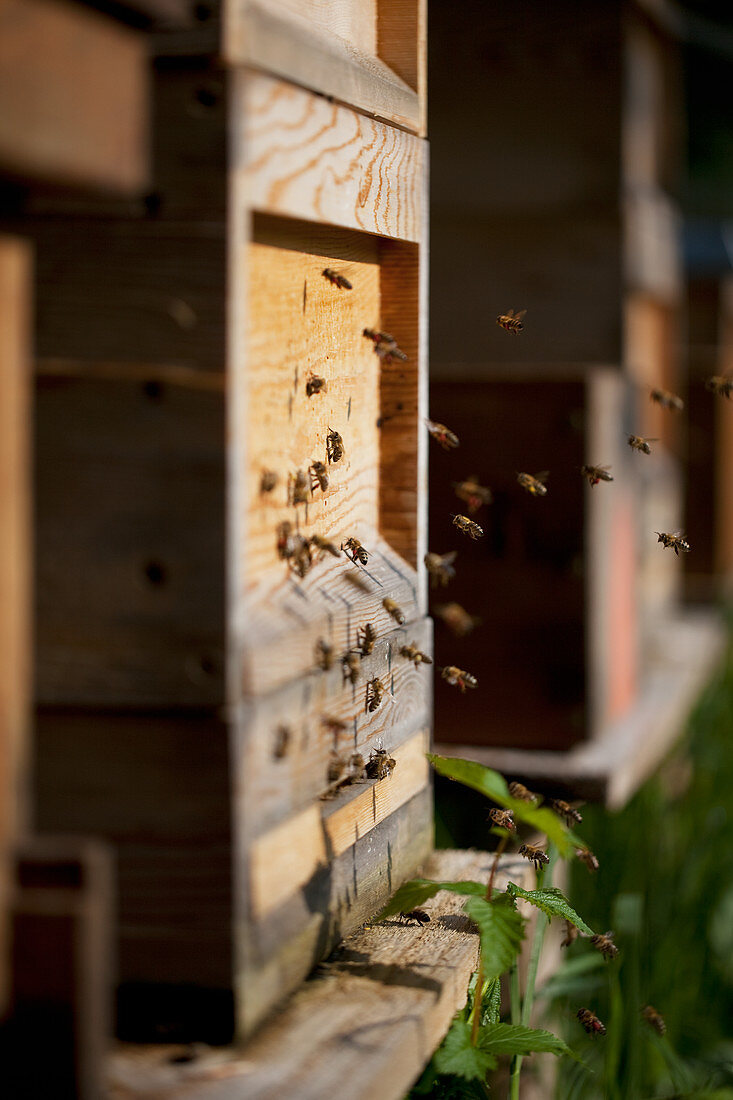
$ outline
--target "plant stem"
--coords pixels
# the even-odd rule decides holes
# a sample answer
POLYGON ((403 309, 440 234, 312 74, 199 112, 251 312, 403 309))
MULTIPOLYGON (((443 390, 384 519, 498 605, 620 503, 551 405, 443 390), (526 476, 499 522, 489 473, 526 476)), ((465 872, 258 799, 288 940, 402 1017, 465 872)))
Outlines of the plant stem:
MULTIPOLYGON (((480 1022, 483 994, 484 977, 482 956, 480 951, 471 1022, 471 1043, 475 1046, 477 1041, 480 1022)), ((508 841, 508 836, 503 836, 500 841, 495 852, 487 886, 486 900, 491 902, 494 881, 499 861, 508 841)))

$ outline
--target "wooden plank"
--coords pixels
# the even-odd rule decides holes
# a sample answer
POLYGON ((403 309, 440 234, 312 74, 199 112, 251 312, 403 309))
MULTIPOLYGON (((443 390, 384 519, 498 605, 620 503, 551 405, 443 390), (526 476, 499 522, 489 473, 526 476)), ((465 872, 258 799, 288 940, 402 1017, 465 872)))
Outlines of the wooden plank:
POLYGON ((663 303, 676 306, 682 294, 682 260, 679 245, 681 238, 681 216, 676 205, 658 189, 641 187, 627 190, 624 200, 624 238, 625 272, 631 290, 653 295, 663 303))
POLYGON ((147 62, 144 38, 117 24, 75 5, 63 5, 46 0, 6 0, 0 7, 0 98, 4 105, 0 121, 0 162, 5 170, 23 177, 126 191, 143 188, 147 177, 147 62))
POLYGON ((27 741, 31 684, 30 485, 30 442, 31 420, 30 393, 32 301, 32 251, 26 242, 2 235, 0 239, 0 532, 0 650, 3 672, 0 688, 0 1016, 6 1004, 8 986, 7 963, 9 949, 7 920, 10 858, 14 843, 27 824, 27 741))

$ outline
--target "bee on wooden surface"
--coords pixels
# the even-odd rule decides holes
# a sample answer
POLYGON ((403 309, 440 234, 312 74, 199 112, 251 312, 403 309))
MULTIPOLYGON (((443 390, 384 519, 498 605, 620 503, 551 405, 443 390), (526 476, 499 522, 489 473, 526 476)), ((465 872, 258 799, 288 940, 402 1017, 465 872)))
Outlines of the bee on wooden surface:
POLYGON ((366 773, 368 778, 380 780, 389 776, 395 768, 397 762, 387 752, 382 746, 372 750, 370 757, 366 765, 366 773))
POLYGON ((465 693, 467 688, 476 688, 478 681, 474 676, 463 670, 454 666, 446 666, 441 669, 441 676, 449 685, 459 687, 461 693, 465 693))
POLYGON ((493 500, 493 495, 490 489, 481 485, 477 475, 471 475, 463 481, 453 484, 456 496, 468 505, 469 514, 473 515, 484 505, 490 505, 493 500))
POLYGON ((306 576, 314 563, 314 551, 311 545, 310 540, 299 534, 295 536, 295 548, 293 553, 289 560, 290 567, 292 572, 302 579, 306 576))
POLYGON ((606 1033, 606 1028, 597 1016, 590 1010, 586 1008, 580 1008, 577 1013, 577 1017, 587 1033, 593 1036, 598 1035, 604 1036, 606 1033))
POLYGON ((357 644, 362 657, 368 656, 373 652, 376 639, 376 631, 370 622, 357 629, 357 644))
POLYGON ((341 550, 344 551, 353 563, 359 563, 365 566, 368 562, 369 555, 358 539, 351 537, 341 544, 341 550))
POLYGON ((610 466, 604 465, 598 465, 586 464, 581 467, 581 475, 584 476, 592 487, 598 484, 601 480, 607 482, 611 482, 615 479, 608 473, 610 466))
POLYGON ((651 1005, 646 1005, 642 1010, 642 1016, 647 1023, 656 1031, 658 1035, 663 1036, 666 1031, 666 1024, 661 1014, 651 1005))
POLYGON ((506 331, 512 334, 519 334, 523 328, 523 319, 527 311, 526 309, 518 311, 509 310, 504 314, 497 316, 497 324, 506 331))
POLYGON ((323 270, 322 275, 330 282, 338 288, 341 289, 352 290, 352 283, 344 276, 329 267, 323 270))
POLYGON ((328 553, 336 558, 340 558, 340 550, 336 545, 320 535, 315 534, 310 537, 311 545, 322 553, 328 553))
POLYGON ((590 873, 595 873, 599 868, 599 861, 593 852, 587 848, 575 849, 576 857, 585 864, 590 873))
POLYGON ((291 522, 284 521, 278 525, 277 534, 277 540, 276 544, 278 557, 283 560, 291 559, 296 549, 296 542, 291 522))
POLYGON ((453 516, 453 523, 459 530, 468 535, 471 539, 476 540, 482 537, 484 533, 483 529, 476 523, 460 513, 453 516))
POLYGON ((415 921, 420 927, 430 922, 431 919, 428 913, 421 909, 417 908, 407 912, 400 913, 400 918, 406 921, 415 921))
POLYGON ((719 396, 729 399, 733 391, 733 378, 725 376, 712 376, 706 382, 706 389, 719 396))
POLYGON ((574 943, 578 937, 579 932, 577 927, 569 920, 565 919, 565 936, 560 945, 562 947, 568 947, 574 943))
POLYGON ((402 646, 400 650, 400 654, 414 663, 416 668, 422 663, 429 665, 433 663, 432 658, 418 649, 414 642, 409 645, 402 646))
POLYGON ((632 434, 627 437, 628 444, 632 449, 648 455, 652 452, 649 443, 658 441, 657 437, 649 437, 647 438, 632 434))
POLYGON ((335 659, 334 646, 321 638, 316 643, 315 649, 317 666, 324 671, 328 671, 333 667, 335 659))
POLYGON ((684 401, 680 397, 673 393, 659 388, 652 388, 650 394, 650 400, 658 404, 663 408, 681 411, 684 409, 684 401))
POLYGON ((433 610, 434 615, 439 618, 456 637, 463 637, 471 633, 475 627, 481 624, 480 617, 471 615, 459 604, 454 601, 445 605, 437 605, 433 610))
POLYGON ((618 954, 618 948, 613 942, 613 933, 609 931, 605 933, 593 935, 590 939, 591 944, 599 951, 606 960, 615 958, 618 954))
POLYGON ((508 789, 511 796, 519 800, 535 804, 538 800, 538 795, 531 791, 522 784, 516 781, 509 784, 508 789))
POLYGON ((453 551, 443 555, 427 552, 423 561, 430 576, 431 587, 435 587, 439 585, 445 586, 455 575, 455 569, 453 563, 457 556, 457 552, 453 551))
POLYGON ((381 331, 368 328, 363 329, 363 335, 373 342, 374 346, 373 350, 385 363, 389 363, 396 359, 400 361, 406 361, 408 357, 399 347, 396 340, 391 334, 381 331))
POLYGON ((273 747, 273 757, 276 759, 281 759, 287 755, 290 745, 292 737, 292 733, 290 727, 286 725, 279 725, 276 731, 275 739, 273 747))
POLYGON ((547 487, 544 483, 549 476, 549 471, 543 471, 534 476, 524 472, 517 473, 517 481, 530 495, 537 496, 545 496, 547 493, 547 487))
POLYGON ((548 803, 549 807, 559 816, 564 819, 565 823, 569 826, 572 820, 578 823, 582 823, 582 815, 572 806, 566 801, 559 799, 551 799, 548 803))
POLYGON ((260 484, 260 494, 267 494, 273 491, 277 486, 279 479, 278 475, 276 472, 269 470, 263 470, 261 475, 260 484))
POLYGON ((327 384, 325 378, 311 374, 306 382, 306 394, 310 397, 316 394, 327 392, 327 384))
POLYGON ((678 557, 680 552, 689 553, 691 549, 689 544, 681 533, 662 533, 655 531, 658 536, 658 542, 663 544, 664 548, 672 548, 678 557))
POLYGON ((459 437, 444 425, 433 421, 427 418, 425 422, 428 430, 431 437, 437 441, 442 448, 446 451, 457 448, 460 444, 459 437))
POLYGON ((488 818, 496 825, 509 831, 516 831, 516 825, 511 812, 497 808, 493 808, 489 812, 488 818))
POLYGON ((352 685, 355 685, 359 677, 360 671, 360 662, 358 652, 351 651, 342 658, 343 673, 344 681, 349 680, 352 685))
POLYGON ((386 690, 385 686, 380 678, 376 677, 368 681, 366 687, 366 710, 370 713, 374 712, 380 705, 386 690))
POLYGON ((389 597, 385 597, 382 602, 384 608, 388 613, 399 625, 403 625, 406 617, 401 609, 393 599, 389 597))
POLYGON ((303 470, 298 470, 295 474, 289 476, 289 489, 288 493, 290 503, 294 505, 302 503, 308 503, 309 499, 309 492, 310 488, 307 476, 303 470))
POLYGON ((545 865, 549 864, 549 858, 545 852, 537 846, 525 843, 519 847, 518 854, 522 856, 534 864, 536 872, 538 871, 545 865))
POLYGON ((343 439, 339 433, 329 427, 326 442, 328 462, 332 464, 336 463, 342 459, 344 454, 344 450, 343 439))
POLYGON ((315 460, 308 469, 311 475, 311 490, 318 486, 325 492, 329 484, 329 480, 324 463, 315 460))

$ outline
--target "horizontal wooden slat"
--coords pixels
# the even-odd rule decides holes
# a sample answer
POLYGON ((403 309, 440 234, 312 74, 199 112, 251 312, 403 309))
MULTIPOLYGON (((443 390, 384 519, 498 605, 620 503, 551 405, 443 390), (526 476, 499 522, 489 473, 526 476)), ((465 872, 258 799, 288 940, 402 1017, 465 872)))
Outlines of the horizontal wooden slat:
POLYGON ((77 5, 55 3, 50 0, 5 0, 0 6, 0 100, 4 104, 0 117, 0 166, 23 177, 127 191, 143 187, 147 177, 147 62, 144 38, 77 5))

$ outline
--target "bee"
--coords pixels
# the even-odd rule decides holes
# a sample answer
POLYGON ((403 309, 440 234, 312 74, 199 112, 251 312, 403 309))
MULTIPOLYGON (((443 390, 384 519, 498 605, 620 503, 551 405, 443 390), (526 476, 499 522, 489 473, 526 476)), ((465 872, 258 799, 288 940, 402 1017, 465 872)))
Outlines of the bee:
POLYGON ((352 290, 352 285, 348 279, 331 268, 323 269, 322 275, 338 288, 341 289, 352 290))
POLYGON ((360 665, 358 652, 351 651, 342 658, 343 674, 344 681, 349 680, 353 687, 356 683, 360 673, 360 665))
POLYGON ((605 933, 593 935, 590 939, 591 944, 603 955, 604 959, 614 959, 618 954, 618 948, 613 942, 613 933, 609 931, 605 933))
POLYGON ((672 409, 676 411, 682 411, 684 408, 684 401, 678 396, 671 392, 657 388, 653 388, 650 393, 650 400, 658 404, 663 408, 672 409))
POLYGON ((409 645, 402 646, 400 650, 400 654, 414 663, 416 668, 422 663, 429 665, 433 664, 432 658, 416 648, 414 641, 409 645))
POLYGON ((276 472, 269 470, 263 470, 261 475, 260 484, 260 494, 267 494, 273 491, 277 485, 279 480, 278 474, 276 472))
POLYGON ((663 544, 664 548, 672 548, 678 557, 680 552, 686 553, 690 552, 691 547, 681 533, 669 534, 671 533, 662 533, 655 531, 658 536, 658 542, 663 544))
POLYGON ((443 555, 433 553, 426 553, 424 559, 424 563, 431 579, 431 587, 437 587, 438 583, 444 586, 455 576, 455 570, 452 563, 454 562, 457 555, 457 551, 453 551, 443 555))
POLYGON ((733 378, 725 376, 712 376, 706 382, 706 389, 718 395, 729 399, 733 391, 733 378))
POLYGON ((306 382, 306 394, 310 397, 316 394, 327 392, 327 384, 325 379, 319 376, 311 374, 306 382))
POLYGON ((577 823, 582 823, 582 815, 573 807, 568 803, 560 799, 551 799, 548 804, 551 809, 559 816, 564 819, 568 827, 573 820, 577 823))
POLYGON ((519 800, 527 802, 536 803, 539 796, 529 790, 522 784, 518 782, 513 782, 509 784, 508 790, 511 796, 519 800))
POLYGON ((408 357, 399 347, 395 339, 391 334, 376 330, 365 328, 363 331, 363 335, 374 343, 374 351, 385 363, 389 363, 396 359, 402 361, 406 361, 408 357))
POLYGON ((481 618, 468 613, 461 605, 455 602, 444 605, 437 605, 434 609, 434 613, 456 637, 463 637, 471 633, 474 628, 481 624, 481 618))
POLYGON ((287 755, 292 737, 291 729, 286 725, 281 725, 277 728, 273 750, 273 757, 276 759, 281 759, 287 755))
POLYGON ((560 945, 562 947, 569 947, 574 942, 575 942, 579 934, 578 929, 571 921, 566 919, 565 922, 565 936, 560 945))
POLYGON ((406 921, 410 921, 414 920, 420 927, 430 922, 431 918, 424 910, 417 908, 407 912, 400 913, 401 918, 406 921))
POLYGON ((538 871, 545 865, 549 864, 549 858, 541 848, 533 845, 524 843, 519 847, 518 854, 522 856, 534 864, 536 872, 538 871))
POLYGON ((369 555, 358 539, 351 537, 341 544, 341 550, 345 552, 352 562, 356 564, 357 562, 365 566, 368 562, 369 555))
POLYGON ((658 441, 656 437, 647 438, 631 434, 627 438, 628 444, 632 449, 649 455, 651 452, 650 443, 658 441))
POLYGON ((581 467, 581 475, 584 476, 592 487, 596 485, 602 480, 606 482, 611 482, 615 479, 608 473, 610 466, 606 466, 586 464, 581 467))
POLYGON ((588 1034, 605 1036, 606 1032, 606 1028, 595 1014, 590 1010, 586 1008, 580 1008, 577 1013, 577 1017, 588 1034))
POLYGON ((309 484, 307 476, 303 470, 298 470, 294 475, 289 475, 289 487, 288 492, 290 504, 295 505, 302 503, 308 503, 309 497, 309 484))
POLYGON ((350 755, 348 764, 349 770, 350 782, 354 783, 363 781, 366 777, 366 766, 362 754, 355 752, 350 755))
MULTIPOLYGON (((386 689, 380 678, 376 677, 367 682, 366 691, 366 708, 367 712, 372 713, 380 706, 386 689)), ((368 771, 369 765, 366 766, 368 771)))
POLYGON ((342 777, 346 765, 345 758, 332 749, 327 769, 327 781, 331 784, 337 783, 342 777))
POLYGON ((468 510, 471 515, 475 514, 482 505, 490 505, 493 500, 493 495, 490 489, 479 484, 478 475, 471 475, 463 481, 458 483, 452 483, 457 497, 468 505, 468 510))
POLYGON ((277 540, 276 544, 278 557, 283 560, 287 560, 291 558, 295 552, 296 544, 291 522, 284 521, 278 525, 277 534, 277 540))
POLYGON ((584 863, 587 868, 591 873, 596 872, 599 868, 599 862, 597 858, 590 849, 584 848, 586 849, 576 849, 575 852, 577 858, 584 863))
POLYGON ((441 676, 449 685, 459 687, 461 693, 465 693, 466 688, 476 688, 478 681, 474 676, 465 671, 460 669, 455 666, 446 666, 441 669, 441 676))
POLYGON ((330 670, 333 666, 335 658, 334 649, 333 645, 320 638, 316 643, 315 649, 316 653, 316 665, 324 671, 330 670))
POLYGON ((360 591, 368 594, 371 590, 371 587, 362 574, 352 571, 348 571, 343 574, 344 579, 360 591))
POLYGON ((496 825, 509 831, 516 831, 516 825, 511 812, 493 807, 489 812, 489 818, 496 825))
POLYGON ((658 1035, 663 1036, 666 1031, 666 1025, 664 1020, 660 1013, 651 1005, 646 1005, 642 1011, 642 1016, 647 1023, 656 1031, 658 1035))
POLYGON ((298 534, 294 536, 296 545, 293 553, 289 560, 290 567, 293 573, 302 579, 310 570, 314 562, 314 552, 309 540, 298 534))
POLYGON ((527 311, 525 309, 520 311, 508 310, 506 314, 499 315, 497 318, 497 324, 505 330, 513 334, 518 334, 523 328, 523 319, 527 311))
POLYGON ((453 516, 453 525, 473 539, 476 540, 482 537, 484 533, 483 529, 476 523, 460 513, 453 516))
POLYGON ((547 492, 547 488, 544 483, 549 476, 549 471, 544 471, 534 476, 524 472, 517 473, 517 481, 530 495, 537 496, 545 496, 547 492))
POLYGON ((397 763, 387 752, 382 746, 372 750, 370 757, 366 765, 366 773, 368 778, 380 780, 389 776, 395 768, 397 763))
POLYGON ((367 623, 364 627, 357 629, 357 644, 362 657, 370 655, 373 651, 376 639, 376 632, 371 623, 367 623))
POLYGON ((430 434, 440 445, 446 451, 457 448, 460 444, 459 437, 444 425, 428 419, 425 422, 430 434))
POLYGON ((340 461, 344 454, 344 449, 342 437, 337 431, 333 430, 329 427, 326 442, 328 463, 335 463, 340 461))
POLYGON ((382 602, 383 607, 388 613, 399 625, 403 625, 406 617, 401 609, 391 597, 385 597, 382 602))
POLYGON ((340 552, 338 547, 333 543, 319 535, 315 534, 310 537, 311 545, 321 552, 321 554, 326 552, 335 557, 336 558, 340 558, 340 552))
POLYGON ((311 490, 320 485, 321 490, 325 492, 329 484, 329 479, 327 474, 325 465, 319 461, 314 461, 309 468, 311 476, 311 490))

